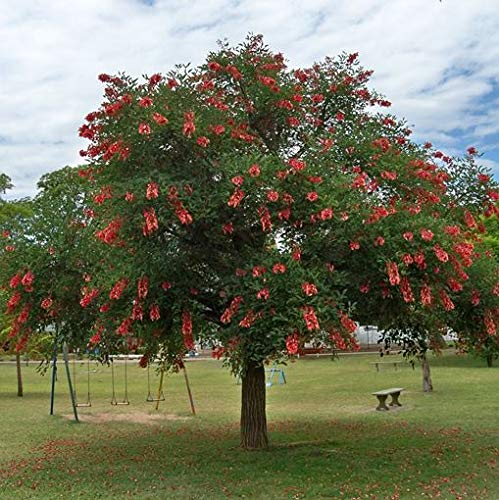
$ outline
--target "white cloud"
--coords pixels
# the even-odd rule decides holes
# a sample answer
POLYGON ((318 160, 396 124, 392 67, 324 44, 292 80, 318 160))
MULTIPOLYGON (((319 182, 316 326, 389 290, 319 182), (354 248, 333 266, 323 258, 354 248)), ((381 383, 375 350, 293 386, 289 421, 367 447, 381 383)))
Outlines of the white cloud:
MULTIPOLYGON (((362 64, 375 70, 373 85, 394 103, 393 110, 416 127, 417 137, 427 139, 453 152, 472 143, 478 144, 485 152, 498 148, 497 90, 499 85, 499 11, 496 0, 346 0, 290 0, 158 0, 151 6, 141 0, 52 0, 48 2, 20 0, 14 10, 0 9, 0 65, 2 76, 0 91, 0 169, 14 178, 16 196, 32 194, 37 179, 46 171, 79 162, 78 150, 85 144, 76 135, 84 115, 99 106, 102 88, 96 77, 99 73, 123 71, 139 76, 144 73, 165 72, 177 62, 199 63, 220 37, 236 44, 249 32, 263 33, 274 50, 284 52, 292 65, 308 66, 315 60, 344 51, 360 51, 362 64)), ((488 164, 496 169, 497 163, 488 157, 488 164)))

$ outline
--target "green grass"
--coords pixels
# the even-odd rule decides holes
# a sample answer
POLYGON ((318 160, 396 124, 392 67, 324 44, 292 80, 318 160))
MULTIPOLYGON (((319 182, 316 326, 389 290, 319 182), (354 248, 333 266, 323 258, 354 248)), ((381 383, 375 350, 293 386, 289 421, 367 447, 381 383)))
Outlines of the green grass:
MULTIPOLYGON (((198 415, 191 417, 182 374, 172 375, 165 380, 166 401, 160 404, 160 420, 152 420, 157 411, 147 402, 147 372, 129 364, 130 406, 110 406, 110 368, 92 365, 92 408, 80 408, 81 424, 72 423, 66 378, 60 366, 55 417, 49 417, 49 377, 36 374, 34 365, 24 368, 26 397, 15 397, 15 365, 0 363, 0 498, 120 498, 128 496, 139 498, 337 498, 499 498, 499 368, 486 368, 481 361, 449 355, 431 361, 435 393, 422 394, 420 369, 383 367, 378 374, 369 363, 378 358, 372 355, 351 355, 334 362, 327 359, 305 358, 285 368, 288 384, 268 389, 268 417, 273 448, 264 452, 244 452, 238 448, 239 387, 219 362, 209 360, 187 363, 198 415), (393 386, 405 387, 400 411, 376 412, 372 391, 393 386), (112 420, 125 414, 128 421, 112 420)), ((86 364, 77 364, 78 389, 85 389, 86 364)), ((123 365, 117 366, 117 386, 123 383, 123 365)))

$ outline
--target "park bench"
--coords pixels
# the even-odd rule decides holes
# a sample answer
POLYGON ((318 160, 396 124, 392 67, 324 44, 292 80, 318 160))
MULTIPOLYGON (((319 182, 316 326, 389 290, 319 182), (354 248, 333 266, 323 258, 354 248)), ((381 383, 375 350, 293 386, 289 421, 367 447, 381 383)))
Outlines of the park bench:
MULTIPOLYGON (((403 364, 407 364, 407 362, 403 361, 379 361, 377 362, 371 362, 370 364, 375 366, 377 372, 381 371, 380 370, 380 365, 392 365, 396 371, 398 367, 398 366, 403 364)), ((414 364, 412 364, 412 368, 414 369, 414 364)))
POLYGON ((377 406, 376 410, 381 411, 386 411, 390 409, 386 405, 386 400, 388 396, 391 396, 391 402, 388 404, 391 406, 402 406, 398 399, 399 399, 400 393, 405 389, 401 388, 391 388, 371 393, 376 396, 379 402, 378 406, 377 406))

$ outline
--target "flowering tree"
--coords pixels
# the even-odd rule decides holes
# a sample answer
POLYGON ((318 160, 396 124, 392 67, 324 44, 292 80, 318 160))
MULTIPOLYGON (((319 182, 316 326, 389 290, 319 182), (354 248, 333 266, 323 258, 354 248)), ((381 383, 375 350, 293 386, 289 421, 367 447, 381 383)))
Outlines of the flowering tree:
MULTIPOLYGON (((194 345, 195 337, 212 342, 214 356, 221 357, 242 379, 241 444, 246 448, 267 448, 264 363, 295 355, 306 340, 315 339, 334 348, 354 347, 355 320, 378 314, 387 325, 399 308, 412 313, 416 302, 435 316, 454 307, 448 287, 456 287, 473 252, 467 244, 477 226, 472 213, 453 195, 453 160, 427 146, 412 143, 406 125, 379 110, 391 104, 366 86, 371 73, 358 65, 356 53, 326 60, 308 69, 287 70, 282 54, 272 54, 258 36, 233 49, 224 44, 198 68, 179 67, 165 76, 155 74, 141 82, 124 75, 99 77, 106 85, 104 102, 98 110, 89 114, 79 134, 92 142, 82 154, 90 163, 79 171, 93 189, 93 205, 85 208, 103 256, 96 260, 80 301, 83 310, 98 310, 90 342, 110 351, 124 340, 143 345, 143 366, 158 356, 169 366, 178 366, 182 355, 194 345), (454 228, 442 214, 449 210, 461 221, 454 228)), ((473 179, 471 193, 492 212, 496 195, 484 173, 482 179, 473 179)))
MULTIPOLYGON (((363 323, 376 325, 383 330, 385 343, 401 345, 405 355, 418 357, 422 362, 424 391, 432 391, 429 364, 426 354, 429 348, 438 353, 444 344, 443 336, 461 315, 460 327, 474 332, 471 337, 476 338, 481 327, 486 330, 487 317, 496 315, 497 288, 492 287, 485 281, 480 257, 483 253, 480 242, 485 231, 479 215, 489 217, 495 213, 496 186, 487 173, 476 161, 477 151, 470 147, 465 158, 449 158, 426 145, 430 157, 413 174, 432 181, 434 186, 423 191, 419 185, 411 186, 409 196, 403 192, 409 188, 400 173, 391 186, 398 191, 396 204, 392 204, 392 213, 365 228, 364 239, 368 244, 360 250, 363 254, 363 260, 351 259, 344 263, 344 271, 349 273, 348 296, 359 305, 356 316, 363 323), (480 308, 481 319, 460 313, 468 307, 463 290, 470 288, 490 297, 488 307, 480 308)), ((488 274, 488 279, 497 279, 497 272, 488 274)), ((489 269, 498 266, 494 262, 490 262, 489 269)))
MULTIPOLYGON (((0 197, 0 240, 2 244, 0 248, 0 283, 5 283, 5 278, 8 274, 7 267, 8 255, 13 251, 15 247, 13 243, 19 235, 23 233, 27 221, 31 214, 31 210, 30 201, 26 199, 20 200, 6 201, 0 197)), ((17 395, 22 397, 24 393, 23 388, 22 374, 20 352, 12 348, 12 343, 7 338, 7 334, 9 322, 8 318, 2 314, 0 317, 0 352, 5 351, 15 351, 17 374, 17 395)), ((0 193, 3 194, 13 187, 11 180, 6 174, 0 174, 0 193)), ((0 286, 0 311, 4 311, 9 297, 8 289, 4 286, 0 286)))
POLYGON ((9 291, 5 312, 10 324, 8 339, 19 353, 25 349, 30 338, 35 332, 44 332, 47 327, 55 328, 55 338, 60 334, 61 338, 78 345, 88 342, 88 333, 94 317, 82 308, 79 303, 81 299, 80 286, 90 275, 86 274, 89 261, 95 265, 96 255, 87 241, 93 235, 86 230, 85 214, 81 212, 85 205, 85 190, 89 185, 78 176, 78 169, 68 167, 43 176, 38 184, 39 192, 30 205, 30 214, 25 219, 21 229, 3 232, 6 243, 2 249, 2 262, 1 275, 4 289, 9 291))

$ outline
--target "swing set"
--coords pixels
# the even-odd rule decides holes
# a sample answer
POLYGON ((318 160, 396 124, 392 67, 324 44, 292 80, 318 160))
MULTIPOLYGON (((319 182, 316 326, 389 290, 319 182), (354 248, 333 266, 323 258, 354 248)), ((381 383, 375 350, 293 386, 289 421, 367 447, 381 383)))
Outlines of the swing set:
MULTIPOLYGON (((78 361, 76 352, 74 353, 72 361, 73 366, 72 375, 69 365, 68 346, 64 341, 63 346, 63 356, 75 421, 79 423, 77 408, 92 407, 91 397, 90 356, 87 357, 86 368, 86 401, 79 402, 77 398, 77 378, 76 365, 78 361)), ((111 406, 131 405, 128 395, 128 364, 129 356, 124 356, 124 396, 121 400, 117 398, 116 381, 114 361, 119 356, 109 356, 109 361, 111 369, 111 406)), ((147 392, 146 402, 151 403, 156 403, 156 410, 159 410, 159 403, 166 400, 163 390, 164 376, 166 369, 163 363, 161 366, 158 391, 156 397, 153 396, 151 385, 150 367, 148 363, 147 370, 147 392)), ((54 415, 55 385, 57 378, 57 356, 59 343, 55 340, 52 361, 51 393, 50 408, 50 415, 54 415)), ((178 365, 183 372, 189 399, 192 415, 196 414, 193 398, 185 365, 182 360, 179 360, 178 365)))

